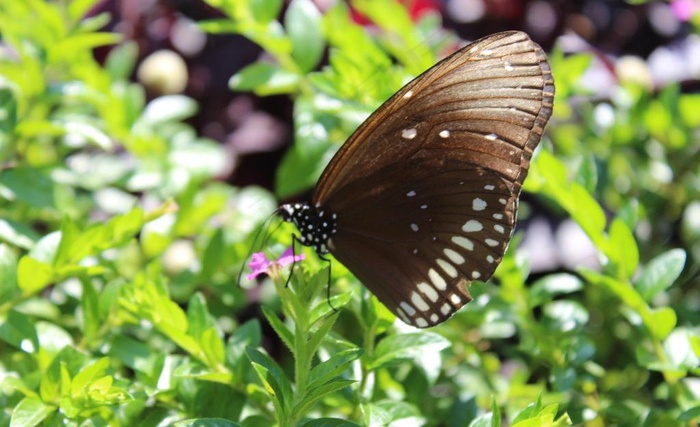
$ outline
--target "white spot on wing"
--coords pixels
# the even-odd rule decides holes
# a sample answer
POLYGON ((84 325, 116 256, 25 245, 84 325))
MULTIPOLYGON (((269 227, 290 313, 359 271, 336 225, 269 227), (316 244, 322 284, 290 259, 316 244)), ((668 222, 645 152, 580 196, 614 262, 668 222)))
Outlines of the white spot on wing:
POLYGON ((427 283, 423 282, 417 285, 417 287, 427 298, 433 302, 437 301, 439 296, 436 290, 431 286, 427 283))
POLYGON ((493 239, 487 238, 486 240, 485 238, 485 243, 489 246, 494 247, 498 245, 498 241, 497 241, 493 239))
POLYGON ((455 278, 459 275, 456 269, 453 265, 442 259, 437 258, 439 259, 436 259, 437 264, 444 270, 447 275, 453 278, 455 278))
POLYGON ((514 69, 513 65, 510 62, 506 61, 505 60, 504 67, 506 71, 513 71, 514 69))
POLYGON ((414 128, 408 128, 403 130, 401 136, 405 139, 410 139, 408 140, 415 138, 417 134, 417 130, 414 128))
POLYGON ((452 310, 452 308, 450 304, 446 303, 440 308, 441 313, 444 315, 448 315, 452 310))
POLYGON ((487 202, 484 200, 480 198, 475 198, 473 201, 472 205, 472 209, 475 211, 483 211, 487 206, 487 202))
POLYGON ((407 99, 412 97, 413 96, 413 92, 414 91, 410 90, 406 92, 403 96, 404 99, 407 99))
POLYGON ((419 207, 422 209, 427 209, 428 205, 426 204, 424 204, 419 207))
POLYGON ((486 259, 488 263, 491 263, 491 265, 494 261, 494 257, 491 255, 487 255, 486 259))
POLYGON ((461 236, 453 236, 451 239, 454 243, 463 248, 472 252, 474 248, 474 244, 471 240, 461 236))
POLYGON ((480 272, 475 270, 475 271, 472 272, 472 278, 477 279, 479 279, 481 277, 481 273, 480 272))
POLYGON ((493 141, 497 139, 497 135, 493 133, 487 135, 485 135, 485 138, 489 140, 493 141))
POLYGON ((415 325, 419 327, 424 328, 428 326, 428 323, 425 319, 421 317, 422 318, 416 318, 415 321, 415 325))
POLYGON ((397 311, 396 309, 398 315, 401 319, 403 321, 408 324, 409 324, 411 323, 410 319, 404 312, 404 311, 397 307, 397 311))
POLYGON ((448 248, 447 248, 442 252, 453 262, 459 265, 464 264, 465 260, 460 254, 453 250, 448 248))
POLYGON ((493 218, 497 219, 501 219, 503 218, 503 214, 499 213, 495 213, 491 216, 493 216, 493 218))
POLYGON ((498 232, 502 234, 504 234, 505 230, 503 226, 499 224, 495 224, 497 225, 494 225, 494 229, 498 232))
POLYGON ((400 304, 400 308, 401 308, 405 311, 408 316, 414 316, 416 313, 416 311, 412 306, 405 302, 401 302, 400 304))
POLYGON ((483 225, 479 221, 475 220, 469 220, 462 226, 462 230, 466 232, 477 232, 482 230, 483 229, 483 225))
POLYGON ((495 189, 495 187, 496 186, 488 184, 490 185, 486 185, 485 184, 484 189, 487 190, 491 191, 495 189))
POLYGON ((407 193, 406 194, 407 197, 414 197, 416 195, 416 191, 414 190, 412 190, 407 193))
POLYGON ((494 52, 490 49, 483 49, 480 53, 481 56, 491 56, 493 53, 494 52))
POLYGON ((431 281, 435 287, 439 290, 443 291, 447 289, 447 285, 445 281, 436 270, 431 268, 428 272, 428 275, 431 281))
POLYGON ((447 138, 451 135, 450 134, 449 130, 443 130, 439 132, 439 136, 442 138, 447 138))
POLYGON ((410 228, 415 232, 417 232, 419 229, 418 225, 414 223, 412 223, 411 225, 410 223, 410 228))
POLYGON ((411 301, 416 308, 422 311, 427 311, 429 310, 429 306, 418 293, 414 291, 411 296, 411 301))
POLYGON ((430 321, 434 324, 438 322, 439 318, 439 316, 437 314, 433 313, 430 318, 430 321))
POLYGON ((456 294, 451 294, 450 296, 450 300, 453 304, 457 305, 461 304, 462 301, 460 296, 456 294))

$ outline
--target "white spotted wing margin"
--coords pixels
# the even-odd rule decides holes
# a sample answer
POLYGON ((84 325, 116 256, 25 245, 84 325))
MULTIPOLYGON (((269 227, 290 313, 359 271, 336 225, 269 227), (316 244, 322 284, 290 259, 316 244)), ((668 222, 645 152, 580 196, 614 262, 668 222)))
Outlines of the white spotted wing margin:
POLYGON ((515 221, 516 199, 503 179, 488 170, 452 160, 419 158, 404 163, 391 165, 374 175, 357 181, 346 189, 354 194, 352 200, 342 191, 330 202, 344 213, 338 217, 337 230, 331 241, 331 252, 345 266, 394 313, 407 323, 420 328, 435 326, 451 316, 471 299, 466 286, 474 280, 486 280, 492 275, 506 250, 515 221))

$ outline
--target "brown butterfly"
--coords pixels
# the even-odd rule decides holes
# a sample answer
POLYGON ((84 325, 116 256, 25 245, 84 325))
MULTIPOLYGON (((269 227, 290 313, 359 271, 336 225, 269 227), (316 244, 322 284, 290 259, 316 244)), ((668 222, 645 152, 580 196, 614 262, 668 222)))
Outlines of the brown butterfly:
POLYGON ((277 212, 286 220, 294 223, 300 232, 299 242, 314 248, 319 255, 330 253, 342 263, 394 313, 406 323, 422 328, 440 324, 472 299, 466 287, 472 281, 489 279, 504 255, 515 226, 519 194, 528 170, 532 154, 539 142, 552 111, 555 88, 550 66, 543 50, 524 33, 510 30, 475 41, 437 64, 402 88, 370 116, 338 151, 321 176, 310 204, 282 205, 277 212))

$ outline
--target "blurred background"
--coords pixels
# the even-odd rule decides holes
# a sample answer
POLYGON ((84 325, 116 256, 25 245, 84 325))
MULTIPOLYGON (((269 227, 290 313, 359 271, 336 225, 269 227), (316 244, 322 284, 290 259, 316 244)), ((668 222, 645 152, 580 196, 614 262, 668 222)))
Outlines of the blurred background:
MULTIPOLYGON (((197 28, 195 22, 220 17, 220 12, 203 2, 192 0, 104 0, 94 12, 110 11, 114 19, 110 29, 138 43, 141 63, 135 78, 152 90, 151 96, 169 93, 183 93, 196 99, 202 107, 191 123, 201 135, 215 139, 228 147, 231 162, 226 179, 237 185, 255 183, 270 187, 281 153, 291 142, 292 102, 285 97, 256 97, 247 93, 236 93, 229 89, 228 81, 231 76, 258 58, 263 50, 240 35, 208 35, 197 28)), ((566 52, 593 52, 598 60, 595 68, 589 71, 585 83, 600 96, 605 96, 616 84, 618 72, 638 73, 638 77, 658 86, 679 80, 687 90, 696 90, 700 71, 700 38, 692 34, 691 16, 700 8, 700 2, 692 0, 637 2, 591 0, 586 1, 436 0, 402 0, 417 18, 426 13, 441 13, 446 27, 455 31, 465 40, 472 40, 495 32, 513 29, 524 30, 548 51, 562 34, 566 52)), ((333 0, 315 0, 321 10, 329 7, 333 0)), ((356 20, 371 29, 370 22, 357 13, 356 20)))
MULTIPOLYGON (((133 77, 147 88, 150 98, 165 94, 183 93, 193 98, 200 104, 199 112, 188 121, 199 134, 217 141, 225 147, 227 155, 220 179, 237 186, 255 184, 273 190, 276 172, 281 159, 293 140, 293 101, 287 96, 256 96, 251 93, 233 91, 229 86, 231 76, 264 55, 261 48, 240 35, 206 34, 197 27, 196 22, 223 17, 219 11, 201 1, 153 0, 105 1, 95 8, 94 13, 109 11, 114 18, 108 29, 138 43, 139 64, 133 77)), ((700 9, 700 0, 682 0, 638 2, 590 0, 584 1, 434 0, 400 0, 408 6, 415 21, 427 14, 441 14, 445 28, 454 30, 463 40, 472 40, 495 32, 512 29, 524 30, 549 52, 557 42, 564 53, 591 53, 594 59, 579 83, 590 93, 587 101, 602 101, 614 97, 620 81, 633 81, 653 92, 675 82, 679 82, 682 93, 697 91, 700 74, 700 38, 692 32, 700 9)), ((536 215, 520 226, 534 227, 535 232, 528 233, 524 246, 531 259, 534 272, 585 265, 596 266, 598 262, 594 249, 582 231, 569 219, 560 223, 547 216, 536 215)), ((615 120, 606 104, 595 110, 598 120, 615 120)), ((372 22, 355 11, 355 21, 373 32, 372 22)), ((322 11, 332 6, 334 0, 315 0, 316 5, 322 11)), ((654 174, 669 175, 670 171, 660 168, 654 174)), ((103 48, 98 54, 104 57, 110 48, 103 48)))

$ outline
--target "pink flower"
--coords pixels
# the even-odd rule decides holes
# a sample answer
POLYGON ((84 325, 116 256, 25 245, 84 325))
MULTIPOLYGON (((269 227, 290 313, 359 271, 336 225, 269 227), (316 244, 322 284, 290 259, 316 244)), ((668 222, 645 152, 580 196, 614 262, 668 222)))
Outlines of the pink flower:
POLYGON ((290 247, 276 260, 268 260, 267 256, 262 252, 253 254, 249 266, 253 272, 247 275, 246 279, 250 280, 254 279, 263 274, 270 274, 270 272, 277 268, 286 266, 304 259, 304 255, 302 254, 294 256, 292 248, 290 247))
POLYGON ((673 0, 670 5, 673 12, 677 19, 683 21, 687 21, 691 19, 695 13, 697 13, 700 9, 700 2, 693 0, 673 0))

